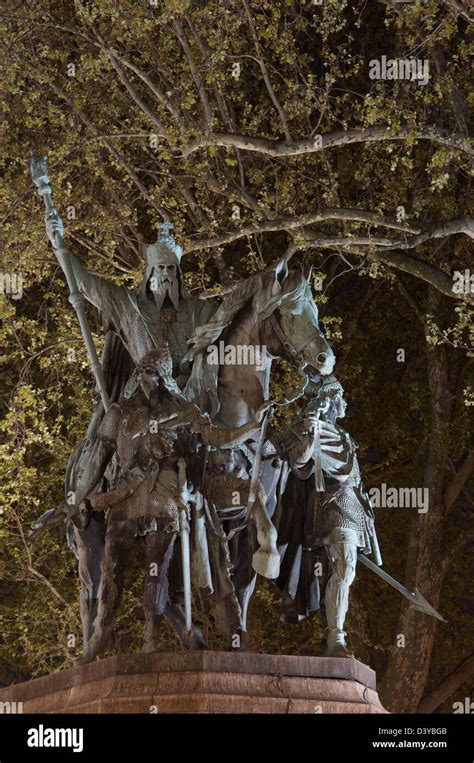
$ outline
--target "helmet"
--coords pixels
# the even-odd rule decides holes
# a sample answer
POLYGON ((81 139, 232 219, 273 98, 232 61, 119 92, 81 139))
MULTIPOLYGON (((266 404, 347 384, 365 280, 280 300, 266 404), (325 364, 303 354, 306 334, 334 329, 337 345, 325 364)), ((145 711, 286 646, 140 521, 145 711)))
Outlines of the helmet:
POLYGON ((323 398, 327 398, 329 397, 333 398, 344 394, 344 390, 341 384, 334 375, 328 375, 322 377, 322 383, 318 395, 323 398))
POLYGON ((172 374, 173 367, 171 354, 167 344, 164 347, 156 348, 146 353, 141 359, 137 365, 125 388, 124 393, 124 398, 131 398, 137 390, 140 384, 141 378, 143 372, 149 372, 159 376, 163 386, 171 395, 184 400, 184 397, 172 374))
POLYGON ((312 396, 309 406, 318 410, 324 410, 329 400, 333 400, 344 395, 344 390, 341 384, 334 375, 329 375, 325 376, 321 375, 318 380, 312 380, 306 384, 304 391, 306 395, 312 396))
POLYGON ((147 274, 149 275, 154 267, 161 264, 168 264, 175 265, 179 269, 181 259, 183 252, 182 248, 176 244, 175 239, 171 236, 170 231, 174 226, 169 222, 166 222, 159 225, 158 235, 155 243, 151 244, 146 247, 147 274))
POLYGON ((160 378, 172 377, 172 358, 168 346, 166 346, 154 349, 146 353, 141 359, 137 365, 136 370, 138 374, 140 374, 145 371, 153 373, 157 372, 160 378))

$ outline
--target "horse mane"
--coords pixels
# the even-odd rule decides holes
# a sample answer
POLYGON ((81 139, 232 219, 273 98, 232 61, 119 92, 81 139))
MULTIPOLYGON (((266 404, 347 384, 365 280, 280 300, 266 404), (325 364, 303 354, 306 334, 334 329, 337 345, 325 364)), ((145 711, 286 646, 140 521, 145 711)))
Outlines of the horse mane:
POLYGON ((198 327, 188 341, 190 348, 185 356, 185 360, 191 361, 199 354, 204 352, 208 347, 216 342, 225 328, 231 324, 237 314, 246 303, 253 299, 254 306, 253 319, 263 320, 268 317, 278 308, 285 312, 292 312, 296 307, 299 301, 308 293, 309 289, 306 279, 300 271, 288 270, 282 284, 275 279, 275 270, 273 266, 251 276, 244 281, 239 283, 224 299, 208 323, 198 327))

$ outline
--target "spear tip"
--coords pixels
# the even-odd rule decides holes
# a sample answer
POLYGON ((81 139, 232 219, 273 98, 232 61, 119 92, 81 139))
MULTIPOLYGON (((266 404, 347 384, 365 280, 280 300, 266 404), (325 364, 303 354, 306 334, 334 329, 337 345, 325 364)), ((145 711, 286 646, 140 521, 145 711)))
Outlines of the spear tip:
POLYGON ((29 167, 32 180, 37 184, 40 180, 47 184, 49 181, 47 165, 48 159, 46 155, 40 157, 33 146, 30 150, 30 156, 29 167))
POLYGON ((423 596, 419 590, 416 587, 415 590, 412 594, 413 599, 411 603, 412 607, 445 623, 448 623, 438 611, 431 606, 427 600, 423 596))

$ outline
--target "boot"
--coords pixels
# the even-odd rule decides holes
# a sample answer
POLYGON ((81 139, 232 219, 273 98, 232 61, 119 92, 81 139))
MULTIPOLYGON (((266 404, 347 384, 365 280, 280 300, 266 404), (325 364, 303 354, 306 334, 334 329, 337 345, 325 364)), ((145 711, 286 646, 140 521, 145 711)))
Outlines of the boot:
POLYGON ((332 657, 353 658, 354 656, 352 652, 348 648, 346 642, 346 632, 337 628, 328 630, 327 635, 327 645, 324 654, 325 657, 332 657))
POLYGON ((89 591, 86 589, 81 591, 80 596, 80 612, 83 634, 83 644, 85 646, 92 636, 94 631, 95 621, 97 614, 98 602, 98 598, 93 598, 89 595, 89 591))

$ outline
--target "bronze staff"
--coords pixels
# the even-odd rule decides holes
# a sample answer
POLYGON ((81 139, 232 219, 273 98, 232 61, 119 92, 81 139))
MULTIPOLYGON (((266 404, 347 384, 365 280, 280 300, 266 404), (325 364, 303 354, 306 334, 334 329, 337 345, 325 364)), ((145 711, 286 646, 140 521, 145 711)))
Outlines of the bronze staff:
MULTIPOLYGON (((95 347, 85 311, 85 300, 78 288, 73 269, 69 257, 69 253, 65 245, 62 233, 58 230, 56 234, 56 240, 55 253, 68 283, 70 293, 69 300, 76 312, 92 368, 105 411, 109 410, 109 398, 106 388, 99 359, 95 347)), ((47 169, 47 156, 39 158, 33 150, 30 153, 30 172, 32 179, 44 201, 46 211, 45 216, 45 221, 53 214, 57 214, 51 199, 51 187, 47 169)))

